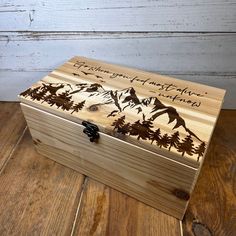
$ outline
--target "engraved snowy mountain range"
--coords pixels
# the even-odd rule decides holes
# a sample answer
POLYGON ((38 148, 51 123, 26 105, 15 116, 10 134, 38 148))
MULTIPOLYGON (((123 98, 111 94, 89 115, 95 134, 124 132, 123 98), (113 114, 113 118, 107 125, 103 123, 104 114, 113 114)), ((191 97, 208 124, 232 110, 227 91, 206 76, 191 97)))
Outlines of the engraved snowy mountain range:
POLYGON ((113 126, 115 131, 124 135, 137 136, 137 139, 150 140, 150 144, 155 144, 170 151, 173 147, 184 156, 186 154, 190 156, 195 155, 197 156, 197 160, 204 155, 206 144, 193 132, 186 126, 186 122, 179 114, 174 107, 164 105, 159 99, 155 97, 139 98, 136 93, 135 89, 131 87, 119 90, 105 89, 101 84, 95 83, 91 84, 87 83, 82 83, 73 85, 64 83, 43 83, 35 88, 29 89, 22 93, 20 96, 29 97, 33 100, 41 101, 41 104, 45 102, 51 106, 55 106, 59 109, 70 111, 70 113, 78 112, 84 108, 86 104, 86 101, 95 96, 98 103, 91 105, 94 107, 100 107, 108 104, 111 109, 109 114, 107 114, 108 120, 111 116, 116 118, 111 125, 113 126), (154 130, 153 122, 159 117, 166 114, 168 118, 168 125, 175 124, 172 128, 173 131, 183 127, 186 133, 186 137, 180 141, 180 135, 179 131, 172 133, 163 133, 160 128, 154 130), (126 110, 133 109, 140 119, 133 122, 126 121, 126 110), (77 102, 73 97, 79 93, 83 93, 83 97, 87 98, 77 102), (193 137, 199 145, 194 147, 193 137))

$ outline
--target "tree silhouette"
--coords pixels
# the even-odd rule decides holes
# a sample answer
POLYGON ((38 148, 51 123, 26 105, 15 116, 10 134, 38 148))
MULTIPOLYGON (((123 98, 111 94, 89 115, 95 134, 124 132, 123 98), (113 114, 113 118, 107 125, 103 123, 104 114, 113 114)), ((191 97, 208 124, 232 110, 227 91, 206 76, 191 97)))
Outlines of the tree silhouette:
POLYGON ((150 137, 151 143, 152 144, 155 140, 158 145, 161 138, 161 135, 160 128, 159 128, 153 132, 150 137))
POLYGON ((45 95, 44 91, 43 94, 41 90, 40 92, 40 87, 39 87, 32 89, 30 93, 30 95, 33 101, 34 100, 40 101, 40 99, 45 95))
POLYGON ((169 138, 168 134, 165 134, 160 138, 159 143, 158 142, 160 149, 163 145, 164 148, 167 148, 169 143, 169 138))
POLYGON ((170 136, 169 141, 170 146, 169 147, 169 152, 172 146, 173 146, 177 149, 179 142, 179 133, 177 130, 175 133, 170 136))
POLYGON ((53 84, 43 84, 42 86, 42 90, 43 90, 50 93, 52 95, 56 95, 57 91, 62 88, 64 88, 64 85, 62 84, 57 85, 53 86, 53 84))
POLYGON ((32 89, 32 88, 27 89, 25 92, 21 93, 22 96, 26 97, 30 96, 34 101, 37 97, 38 98, 37 94, 40 89, 40 86, 37 87, 32 89))
POLYGON ((117 130, 122 128, 124 126, 125 122, 125 115, 121 117, 116 120, 112 123, 112 127, 113 125, 115 130, 116 128, 117 130))
POLYGON ((177 151, 182 153, 182 156, 184 156, 185 152, 189 155, 192 156, 193 154, 194 149, 193 148, 194 144, 193 146, 193 141, 191 135, 187 135, 185 139, 183 139, 181 143, 179 143, 177 151))
POLYGON ((146 139, 150 139, 150 137, 153 132, 151 129, 153 127, 152 122, 151 120, 143 120, 141 124, 140 121, 141 120, 138 120, 130 126, 130 135, 138 136, 137 139, 139 140, 140 138, 146 140, 146 139))
POLYGON ((124 135, 129 133, 130 131, 130 123, 127 123, 122 126, 123 127, 118 128, 117 132, 118 132, 124 135))
POLYGON ((34 91, 31 95, 31 97, 34 101, 36 99, 37 101, 44 100, 42 99, 46 96, 47 92, 47 89, 46 91, 45 86, 44 83, 42 87, 38 87, 38 89, 34 91))
POLYGON ((135 136, 139 135, 140 128, 141 130, 142 128, 142 123, 141 125, 140 120, 136 121, 135 123, 131 124, 130 129, 130 135, 135 136))
POLYGON ((28 89, 20 94, 20 95, 25 97, 29 96, 32 90, 30 87, 29 89, 28 89))
POLYGON ((77 112, 83 108, 85 103, 85 99, 84 101, 78 103, 72 106, 74 107, 72 107, 73 111, 70 113, 73 114, 75 112, 77 112))
POLYGON ((71 108, 73 105, 73 101, 71 101, 72 95, 71 97, 68 91, 66 91, 62 93, 57 95, 49 95, 50 97, 50 99, 47 99, 47 103, 51 105, 51 106, 56 105, 58 109, 59 107, 63 110, 67 110, 71 109, 71 108))
POLYGON ((69 91, 66 91, 58 95, 58 98, 62 100, 62 102, 59 107, 61 107, 62 110, 67 110, 67 111, 71 109, 73 105, 73 101, 71 101, 72 96, 69 95, 69 91))
POLYGON ((197 161, 199 161, 200 157, 203 156, 204 152, 205 152, 206 146, 205 142, 203 142, 196 148, 195 149, 194 153, 198 155, 197 161))
POLYGON ((42 83, 37 87, 28 89, 20 95, 26 97, 30 96, 34 100, 45 102, 52 106, 54 105, 63 110, 71 111, 71 114, 78 112, 85 106, 85 100, 81 102, 73 101, 73 94, 81 92, 86 93, 88 98, 92 96, 101 96, 104 102, 97 105, 113 104, 117 109, 110 107, 112 110, 108 112, 107 118, 113 117, 123 113, 126 108, 133 109, 139 114, 144 117, 131 124, 129 123, 125 123, 125 116, 122 116, 113 122, 114 130, 123 134, 128 134, 132 136, 137 136, 137 139, 150 140, 151 144, 155 141, 158 146, 166 148, 170 151, 172 147, 176 148, 178 152, 182 153, 182 157, 186 153, 191 156, 194 154, 198 155, 198 160, 203 155, 207 145, 199 139, 186 125, 185 120, 180 116, 175 108, 171 106, 167 106, 160 101, 157 97, 140 98, 133 87, 126 88, 120 90, 104 89, 102 85, 98 83, 80 83, 72 85, 64 83, 42 83), (153 130, 153 123, 155 119, 164 114, 168 115, 168 124, 176 122, 172 130, 183 127, 187 133, 187 137, 180 142, 180 137, 178 131, 170 136, 167 134, 161 135, 160 129, 153 130), (193 137, 199 140, 202 143, 194 149, 193 141, 193 137), (145 120, 144 112, 146 116, 152 116, 147 120, 145 120), (148 108, 152 108, 148 114, 148 108), (62 92, 60 92, 62 88, 64 88, 62 92))

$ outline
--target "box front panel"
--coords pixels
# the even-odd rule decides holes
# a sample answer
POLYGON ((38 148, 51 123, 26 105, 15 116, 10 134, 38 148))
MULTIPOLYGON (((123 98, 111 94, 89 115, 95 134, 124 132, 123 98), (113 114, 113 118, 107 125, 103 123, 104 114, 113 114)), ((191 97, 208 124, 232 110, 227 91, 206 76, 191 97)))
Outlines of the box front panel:
POLYGON ((91 143, 88 138, 83 132, 83 126, 38 109, 31 107, 27 105, 21 104, 37 150, 42 154, 62 164, 104 183, 145 203, 163 211, 180 219, 183 217, 188 201, 196 174, 196 169, 172 160, 141 148, 104 134, 100 132, 100 137, 97 143, 91 143))

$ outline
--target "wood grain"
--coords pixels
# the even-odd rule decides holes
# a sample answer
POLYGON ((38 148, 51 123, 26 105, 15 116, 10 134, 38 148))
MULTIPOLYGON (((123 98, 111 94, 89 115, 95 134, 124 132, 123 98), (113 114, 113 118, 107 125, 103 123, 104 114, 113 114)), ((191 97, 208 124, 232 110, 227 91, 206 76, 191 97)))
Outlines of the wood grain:
POLYGON ((0 176, 0 228, 0 235, 69 235, 71 231, 77 208, 84 177, 76 172, 62 166, 37 154, 34 148, 31 137, 28 131, 27 131, 0 176))
POLYGON ((236 6, 234 1, 220 0, 215 1, 211 0, 194 2, 196 1, 181 0, 177 2, 169 0, 163 1, 147 1, 143 0, 133 1, 122 0, 116 1, 102 1, 94 0, 81 2, 77 3, 75 0, 65 1, 33 1, 27 0, 23 2, 19 0, 9 1, 5 0, 1 2, 0 26, 1 30, 10 31, 26 31, 30 30, 47 31, 59 31, 63 30, 70 31, 160 31, 205 31, 216 31, 227 32, 225 31, 236 32, 236 27, 235 14, 236 6), (61 19, 63 14, 63 22, 61 19))
POLYGON ((42 154, 60 163, 106 184, 111 187, 128 194, 154 207, 170 214, 178 218, 182 218, 189 198, 184 198, 177 194, 178 190, 185 193, 189 196, 196 173, 196 169, 130 144, 102 133, 100 133, 99 143, 91 143, 88 138, 83 132, 83 126, 31 107, 22 104, 22 108, 24 112, 31 133, 36 145, 37 150, 42 154))
POLYGON ((235 75, 236 41, 236 33, 164 33, 132 33, 128 32, 120 33, 59 32, 0 32, 0 42, 1 54, 5 57, 1 57, 0 70, 23 71, 50 71, 54 69, 65 61, 76 55, 80 55, 113 63, 161 73, 180 74, 184 74, 205 73, 206 75, 212 73, 235 75))
POLYGON ((140 202, 104 185, 89 178, 82 199, 78 216, 76 220, 75 226, 73 234, 74 235, 93 236, 91 235, 124 236, 132 235, 141 236, 145 235, 152 236, 162 235, 169 236, 176 236, 180 235, 180 225, 178 220, 152 208, 140 202))
MULTIPOLYGON (((43 77, 50 73, 50 71, 17 71, 5 70, 1 72, 0 85, 0 100, 5 101, 18 101, 17 95, 38 81, 43 77)), ((234 97, 236 93, 236 75, 214 74, 207 75, 204 73, 182 74, 168 74, 168 73, 164 75, 174 77, 180 79, 187 80, 221 88, 225 89, 227 91, 223 105, 223 108, 233 109, 235 106, 234 97)))
MULTIPOLYGON (((100 131, 106 134, 117 137, 119 130, 113 129, 123 116, 122 126, 125 122, 131 130, 118 137, 124 141, 173 159, 182 163, 186 163, 186 159, 193 162, 201 161, 206 149, 205 146, 209 141, 221 106, 225 91, 220 89, 176 79, 171 77, 167 77, 131 68, 120 66, 82 57, 74 57, 32 86, 31 89, 20 95, 21 102, 25 103, 37 108, 54 114, 64 118, 81 124, 84 121, 89 121, 97 125, 100 131), (163 147, 151 139, 151 133, 158 129, 162 136, 168 139, 176 132, 180 140, 185 140, 186 136, 189 135, 194 148, 190 148, 190 152, 182 152, 182 158, 178 148, 169 148, 168 143, 163 147), (63 94, 68 98, 53 98, 58 95, 50 94, 51 86, 54 86, 54 90, 59 94, 66 91, 67 95, 63 94), (199 155, 194 151, 198 146, 204 144, 204 151, 199 155), (40 94, 37 98, 30 95, 30 91, 34 91, 39 88, 40 94), (74 104, 81 103, 84 101, 82 107, 78 110, 73 109, 74 104), (59 99, 60 103, 55 104, 55 99, 59 99), (96 110, 89 108, 96 107, 96 110), (66 107, 61 107, 66 103, 66 107)), ((120 128, 121 124, 117 126, 120 128)), ((158 139, 160 139, 160 133, 158 139)))
POLYGON ((227 89, 226 99, 224 104, 224 108, 235 108, 236 82, 235 76, 236 60, 236 46, 235 33, 171 33, 128 33, 117 33, 103 32, 99 33, 83 32, 0 32, 0 45, 2 58, 0 56, 0 100, 12 100, 16 101, 16 95, 25 89, 33 82, 38 80, 63 62, 76 54, 103 60, 119 64, 173 76, 182 79, 203 83, 225 89, 227 89))
POLYGON ((219 118, 209 149, 207 156, 200 175, 199 180, 194 191, 193 192, 191 200, 183 222, 183 227, 184 235, 189 236, 219 236, 217 235, 231 236, 235 235, 236 229, 236 187, 235 183, 236 175, 236 166, 235 162, 236 158, 236 147, 235 143, 236 131, 236 111, 222 111, 219 118))
POLYGON ((2 168, 9 158, 21 136, 26 126, 26 123, 22 113, 20 107, 19 103, 14 103, 0 102, 0 169, 3 169, 2 168))
MULTIPOLYGON (((94 235, 103 235, 99 232, 115 235, 130 235, 134 232, 138 235, 180 235, 177 221, 129 197, 92 180, 88 181, 79 209, 76 209, 79 204, 79 197, 82 179, 76 175, 73 171, 59 165, 36 153, 33 148, 31 138, 27 132, 0 176, 0 221, 1 225, 0 229, 1 235, 40 234, 66 233, 71 232, 73 221, 67 224, 68 220, 63 216, 70 214, 73 210, 73 217, 78 210, 78 215, 74 230, 74 234, 94 232, 94 235), (61 200, 64 211, 58 205, 61 200), (68 191, 73 195, 68 198, 68 191), (71 199, 76 199, 74 205, 71 199), (65 227, 64 231, 60 227, 65 227), (56 203, 55 208, 52 206, 56 203), (59 210, 56 210, 57 205, 59 210)), ((200 178, 190 202, 183 224, 184 235, 189 236, 218 235, 233 236, 236 231, 235 216, 236 209, 235 172, 235 159, 236 111, 222 111, 210 147, 209 153, 205 161, 200 178)), ((15 107, 10 103, 0 103, 1 110, 5 109, 15 107)), ((9 120, 4 118, 3 124, 7 124, 9 120)), ((4 134, 2 141, 7 138, 4 134)), ((5 113, 11 113, 11 109, 5 113)))

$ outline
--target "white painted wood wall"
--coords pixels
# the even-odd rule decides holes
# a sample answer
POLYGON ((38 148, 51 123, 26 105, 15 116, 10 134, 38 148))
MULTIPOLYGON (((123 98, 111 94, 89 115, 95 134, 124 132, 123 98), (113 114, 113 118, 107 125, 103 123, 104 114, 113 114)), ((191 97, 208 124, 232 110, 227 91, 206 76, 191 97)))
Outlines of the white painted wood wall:
POLYGON ((224 0, 181 0, 177 1, 171 0, 122 0, 110 1, 88 0, 84 1, 68 0, 41 1, 35 0, 0 0, 0 100, 17 100, 16 95, 56 67, 74 55, 80 55, 103 60, 114 63, 120 64, 169 75, 188 80, 195 81, 222 88, 227 89, 227 94, 223 108, 236 108, 236 1, 224 0))

